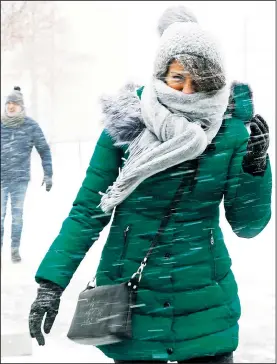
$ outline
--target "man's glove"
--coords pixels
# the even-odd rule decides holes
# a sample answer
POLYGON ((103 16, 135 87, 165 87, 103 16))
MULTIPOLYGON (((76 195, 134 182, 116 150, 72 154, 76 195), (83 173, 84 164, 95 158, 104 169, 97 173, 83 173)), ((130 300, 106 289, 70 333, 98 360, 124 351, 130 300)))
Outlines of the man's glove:
POLYGON ((49 177, 45 176, 42 183, 42 187, 45 183, 46 187, 46 191, 49 192, 51 190, 52 186, 52 177, 49 177))
POLYGON ((49 334, 52 327, 58 311, 60 303, 60 298, 63 292, 63 288, 56 284, 52 282, 48 281, 42 281, 38 290, 37 296, 31 307, 29 318, 29 329, 31 337, 36 339, 40 346, 45 345, 45 340, 41 330, 42 322, 45 315, 44 328, 44 333, 49 334))
POLYGON ((267 152, 269 145, 269 129, 267 124, 265 120, 261 116, 257 114, 251 119, 250 124, 251 134, 248 142, 247 151, 242 164, 244 172, 248 173, 254 176, 255 175, 263 176, 266 169, 266 162, 267 152))

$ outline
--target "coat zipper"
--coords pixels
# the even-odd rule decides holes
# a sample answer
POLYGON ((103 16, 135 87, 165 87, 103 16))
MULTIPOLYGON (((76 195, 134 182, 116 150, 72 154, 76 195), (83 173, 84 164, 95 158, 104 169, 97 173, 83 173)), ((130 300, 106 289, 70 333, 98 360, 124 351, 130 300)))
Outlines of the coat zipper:
POLYGON ((124 241, 123 250, 120 258, 119 275, 121 277, 122 277, 123 265, 124 265, 123 261, 125 257, 127 249, 127 242, 128 234, 130 230, 130 226, 129 225, 124 229, 123 236, 123 243, 124 241))
POLYGON ((14 141, 14 133, 13 131, 11 136, 10 143, 10 151, 11 153, 13 149, 12 144, 11 142, 14 141))
POLYGON ((214 246, 215 242, 213 234, 213 230, 211 228, 210 231, 210 243, 211 259, 212 259, 211 266, 212 271, 211 275, 211 279, 214 280, 215 278, 215 267, 216 269, 215 265, 214 252, 214 246))

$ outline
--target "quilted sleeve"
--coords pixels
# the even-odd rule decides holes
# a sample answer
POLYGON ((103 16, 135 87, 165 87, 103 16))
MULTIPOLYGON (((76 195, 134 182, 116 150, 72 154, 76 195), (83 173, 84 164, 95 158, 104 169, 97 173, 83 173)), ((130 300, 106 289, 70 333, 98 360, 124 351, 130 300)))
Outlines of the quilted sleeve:
POLYGON ((49 280, 59 285, 64 288, 68 285, 74 273, 87 252, 93 244, 98 238, 101 231, 109 222, 111 214, 104 214, 98 206, 101 198, 99 191, 105 192, 108 187, 117 178, 119 169, 121 165, 122 151, 114 146, 111 139, 105 131, 103 131, 98 141, 86 173, 86 176, 78 193, 68 217, 66 218, 58 235, 47 252, 38 269, 35 278, 38 283, 42 280, 49 280))
POLYGON ((242 166, 242 161, 246 151, 248 139, 248 134, 246 129, 241 122, 242 128, 238 132, 237 143, 229 167, 228 176, 225 187, 224 200, 225 215, 228 221, 236 235, 243 238, 252 238, 256 236, 265 228, 271 217, 272 176, 269 156, 267 156, 267 164, 264 176, 253 176, 243 171, 242 166))

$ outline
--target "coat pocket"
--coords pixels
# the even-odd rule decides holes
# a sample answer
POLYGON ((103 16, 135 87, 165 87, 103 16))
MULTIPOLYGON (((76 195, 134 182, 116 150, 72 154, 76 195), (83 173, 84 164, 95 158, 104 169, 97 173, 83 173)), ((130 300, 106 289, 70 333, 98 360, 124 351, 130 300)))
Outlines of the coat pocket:
POLYGON ((121 278, 122 276, 123 269, 124 263, 124 259, 126 254, 128 243, 127 245, 129 232, 130 231, 130 227, 129 225, 124 229, 123 234, 123 246, 122 253, 120 258, 119 275, 121 278))
POLYGON ((215 255, 215 241, 214 236, 213 229, 210 229, 210 233, 209 242, 211 257, 211 279, 214 280, 215 280, 216 274, 215 255))

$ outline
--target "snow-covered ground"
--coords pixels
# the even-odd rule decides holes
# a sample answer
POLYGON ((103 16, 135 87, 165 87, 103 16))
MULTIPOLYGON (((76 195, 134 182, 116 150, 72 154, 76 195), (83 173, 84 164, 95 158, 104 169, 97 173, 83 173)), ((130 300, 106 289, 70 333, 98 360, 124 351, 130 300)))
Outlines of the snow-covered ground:
MULTIPOLYGON (((30 306, 35 297, 37 285, 34 281, 34 274, 42 258, 61 227, 61 223, 68 213, 85 173, 86 168, 94 147, 94 140, 80 145, 76 143, 65 145, 61 144, 52 147, 53 155, 55 179, 53 188, 49 194, 41 187, 42 173, 39 157, 34 152, 33 159, 33 179, 30 184, 26 200, 25 211, 25 220, 22 242, 22 263, 14 266, 10 261, 10 213, 6 219, 6 231, 1 270, 1 333, 3 338, 8 334, 22 333, 28 336, 28 315, 30 306)), ((236 362, 245 363, 275 363, 275 329, 274 325, 275 319, 275 274, 274 215, 268 227, 257 237, 249 240, 240 239, 235 236, 222 215, 222 226, 227 244, 233 260, 233 268, 238 282, 243 311, 240 323, 240 345, 235 355, 236 362)), ((64 295, 58 315, 51 334, 46 337, 46 347, 39 347, 33 339, 32 345, 33 352, 30 356, 2 357, 1 363, 74 363, 78 362, 89 363, 108 363, 112 361, 95 348, 72 343, 66 337, 79 293, 94 274, 97 267, 101 252, 108 232, 107 227, 102 233, 100 238, 90 250, 77 271, 64 295)))

